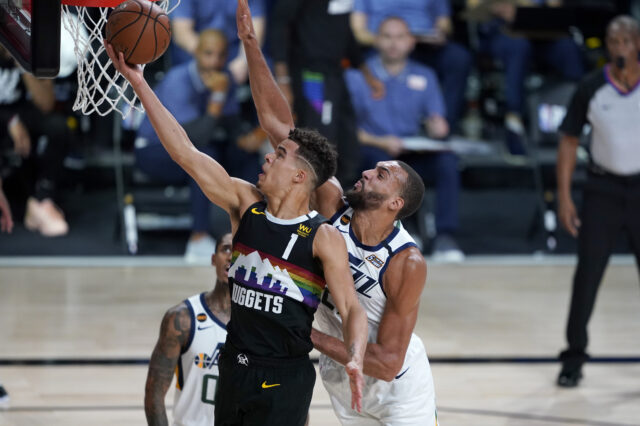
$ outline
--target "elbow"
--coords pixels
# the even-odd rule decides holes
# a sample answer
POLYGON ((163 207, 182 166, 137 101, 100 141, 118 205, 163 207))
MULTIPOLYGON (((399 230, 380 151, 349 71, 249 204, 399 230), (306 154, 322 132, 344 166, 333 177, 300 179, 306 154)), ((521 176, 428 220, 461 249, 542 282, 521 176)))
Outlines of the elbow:
POLYGON ((403 365, 402 359, 398 361, 394 360, 389 362, 382 367, 379 378, 387 382, 390 382, 396 379, 396 378, 400 373, 400 371, 403 365))

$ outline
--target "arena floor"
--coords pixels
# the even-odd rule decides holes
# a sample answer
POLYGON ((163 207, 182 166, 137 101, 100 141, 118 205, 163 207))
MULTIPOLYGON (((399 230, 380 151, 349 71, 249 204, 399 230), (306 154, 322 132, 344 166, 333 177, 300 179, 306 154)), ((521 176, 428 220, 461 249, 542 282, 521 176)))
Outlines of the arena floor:
MULTIPOLYGON (((605 277, 590 328, 590 351, 595 360, 584 367, 585 378, 578 389, 558 389, 554 383, 559 366, 554 360, 562 346, 574 258, 570 257, 534 258, 471 258, 462 265, 429 264, 429 273, 416 332, 423 339, 432 363, 441 425, 527 425, 640 425, 640 289, 637 270, 631 256, 615 257, 605 277)), ((11 394, 11 404, 0 411, 0 425, 138 425, 144 423, 143 396, 147 360, 155 342, 163 312, 187 296, 206 290, 213 284, 214 273, 211 267, 185 267, 177 257, 140 260, 111 258, 59 258, 55 259, 1 258, 0 269, 0 380, 11 394)), ((338 425, 326 393, 318 380, 311 408, 311 425, 338 425)), ((166 404, 171 406, 171 391, 166 404)))

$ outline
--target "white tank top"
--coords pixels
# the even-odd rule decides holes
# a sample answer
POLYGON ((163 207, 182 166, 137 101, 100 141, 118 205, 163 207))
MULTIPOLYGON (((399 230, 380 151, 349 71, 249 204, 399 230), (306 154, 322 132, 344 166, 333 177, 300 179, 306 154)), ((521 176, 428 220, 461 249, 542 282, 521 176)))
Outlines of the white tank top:
MULTIPOLYGON (((377 338, 378 327, 386 305, 386 296, 382 284, 384 274, 392 257, 403 250, 416 245, 412 238, 399 221, 389 236, 377 246, 366 246, 357 239, 350 225, 353 209, 347 205, 332 217, 331 222, 341 233, 345 240, 348 252, 350 265, 359 302, 367 313, 369 327, 369 342, 375 342, 377 338)), ((343 340, 341 319, 335 307, 332 297, 326 287, 323 294, 321 303, 315 316, 316 321, 320 331, 343 340)))
POLYGON ((226 325, 211 312, 205 301, 205 293, 201 294, 192 296, 185 301, 191 315, 191 332, 190 339, 184 351, 179 358, 176 370, 176 387, 173 410, 173 425, 204 425, 211 426, 214 422, 214 398, 219 375, 218 364, 220 350, 226 341, 226 325))

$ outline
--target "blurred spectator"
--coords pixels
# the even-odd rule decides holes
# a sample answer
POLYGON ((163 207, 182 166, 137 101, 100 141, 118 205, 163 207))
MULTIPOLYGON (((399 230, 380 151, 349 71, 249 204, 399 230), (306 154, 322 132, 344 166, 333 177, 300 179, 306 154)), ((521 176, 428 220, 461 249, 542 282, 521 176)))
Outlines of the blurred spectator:
POLYGON ((387 17, 396 16, 402 18, 408 25, 417 42, 413 55, 415 59, 435 69, 440 80, 446 106, 446 118, 453 131, 456 127, 463 110, 467 80, 472 64, 472 57, 468 50, 459 44, 448 40, 453 28, 450 16, 450 6, 448 0, 355 0, 354 11, 351 16, 351 25, 357 40, 360 44, 367 46, 373 45, 380 25, 387 17))
MULTIPOLYGON (((339 156, 337 177, 344 185, 351 185, 358 175, 358 152, 353 111, 344 79, 344 70, 346 66, 358 67, 363 65, 359 50, 349 26, 350 1, 337 0, 280 0, 276 3, 272 21, 272 53, 275 63, 275 74, 278 85, 289 101, 296 116, 296 126, 315 128, 337 146, 339 156)), ((371 76, 365 68, 364 75, 371 76)))
POLYGON ((402 138, 417 136, 423 132, 423 125, 430 137, 442 139, 448 135, 449 127, 445 117, 445 106, 435 73, 430 69, 408 58, 416 42, 406 22, 399 18, 388 18, 379 25, 380 30, 375 42, 379 53, 368 60, 369 67, 374 75, 384 83, 386 95, 381 99, 374 99, 360 73, 354 71, 347 73, 347 83, 352 96, 357 119, 358 137, 362 145, 363 169, 373 169, 377 162, 398 158, 408 163, 424 178, 436 181, 436 221, 437 235, 433 249, 434 258, 446 261, 461 261, 464 255, 455 242, 454 235, 458 227, 458 195, 460 187, 457 156, 450 152, 404 154, 402 138))
MULTIPOLYGON (((543 62, 547 65, 552 67, 566 79, 578 81, 584 74, 583 58, 578 45, 568 36, 553 39, 533 41, 525 37, 510 35, 507 30, 510 23, 514 21, 516 15, 517 5, 506 0, 499 2, 492 2, 490 10, 493 17, 489 22, 481 23, 478 27, 480 46, 480 51, 489 54, 500 61, 504 67, 506 83, 505 92, 506 104, 505 125, 507 146, 511 154, 518 155, 526 154, 523 142, 524 128, 522 117, 524 102, 524 81, 534 60, 543 62)), ((540 6, 558 7, 562 5, 562 0, 522 0, 518 4, 529 7, 540 6)), ((488 0, 469 0, 469 7, 480 7, 482 2, 488 0)))
MULTIPOLYGON (((234 97, 233 86, 229 73, 225 68, 226 56, 226 38, 219 30, 205 30, 200 34, 194 60, 171 69, 154 90, 160 100, 181 124, 196 147, 225 165, 232 175, 240 177, 248 181, 255 181, 259 167, 257 150, 263 140, 257 140, 251 136, 240 138, 244 144, 242 150, 237 146, 239 122, 238 115, 239 109, 234 97)), ((209 234, 209 220, 210 202, 197 185, 178 164, 173 161, 162 145, 149 120, 146 116, 139 129, 135 145, 136 166, 154 180, 170 184, 189 183, 191 194, 191 211, 193 218, 193 229, 185 253, 187 260, 208 258, 215 249, 215 242, 209 234)))
MULTIPOLYGON (((246 82, 248 77, 248 69, 243 49, 237 36, 236 19, 237 0, 181 0, 180 4, 172 13, 172 27, 174 46, 172 50, 172 64, 177 65, 189 61, 195 53, 198 43, 198 34, 206 29, 216 29, 222 32, 228 41, 228 68, 236 84, 242 84, 246 82)), ((265 29, 265 0, 248 0, 252 13, 252 20, 260 45, 263 41, 265 29)))
POLYGON ((62 170, 68 136, 68 131, 65 116, 53 112, 55 100, 53 80, 40 80, 20 70, 6 50, 0 46, 0 129, 0 153, 11 152, 21 158, 21 167, 28 177, 26 191, 28 196, 24 221, 28 230, 40 232, 43 236, 52 237, 68 234, 69 227, 60 208, 53 202, 62 170))

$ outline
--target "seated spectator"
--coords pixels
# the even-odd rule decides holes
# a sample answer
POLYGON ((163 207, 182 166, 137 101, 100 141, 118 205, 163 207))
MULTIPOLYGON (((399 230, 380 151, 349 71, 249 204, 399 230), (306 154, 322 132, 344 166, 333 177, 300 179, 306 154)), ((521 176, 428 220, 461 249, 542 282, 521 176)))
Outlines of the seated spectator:
MULTIPOLYGON (((244 144, 241 150, 237 145, 239 122, 238 116, 239 108, 235 101, 231 79, 225 67, 226 59, 226 37, 218 30, 205 30, 200 34, 194 60, 172 68, 154 90, 160 100, 184 128, 189 137, 197 148, 223 164, 232 174, 248 181, 255 181, 259 170, 258 154, 254 152, 261 141, 257 140, 257 144, 246 143, 249 138, 242 138, 244 144)), ((176 163, 172 160, 162 145, 149 120, 146 116, 138 131, 135 153, 137 167, 154 180, 170 184, 188 183, 191 191, 191 211, 193 219, 193 226, 185 254, 188 261, 208 257, 215 249, 215 242, 209 234, 209 220, 210 202, 192 178, 176 163)))
POLYGON ((347 82, 354 105, 363 160, 362 169, 373 169, 378 162, 397 158, 409 163, 424 179, 436 181, 436 221, 437 235, 433 248, 435 258, 447 261, 461 261, 464 255, 455 242, 454 235, 458 227, 458 209, 459 177, 457 156, 450 152, 407 154, 403 153, 402 138, 416 136, 423 132, 423 125, 430 137, 443 139, 449 134, 449 126, 445 118, 445 107, 435 73, 430 69, 409 59, 415 41, 406 22, 399 18, 392 17, 382 21, 375 45, 379 54, 369 59, 367 63, 373 75, 384 83, 386 95, 381 99, 374 99, 361 73, 351 71, 347 73, 347 82))
POLYGON ((464 99, 468 76, 472 66, 472 57, 468 50, 457 43, 448 40, 453 28, 450 16, 450 8, 448 0, 355 0, 354 11, 351 16, 351 25, 357 40, 361 45, 373 46, 380 25, 386 18, 394 16, 402 18, 408 25, 417 42, 413 55, 415 59, 435 69, 442 86, 447 113, 446 118, 453 131, 456 127, 464 108, 464 99))
MULTIPOLYGON (((172 21, 173 45, 172 52, 172 63, 176 65, 189 61, 195 53, 198 43, 198 34, 206 29, 216 29, 222 32, 228 41, 228 68, 236 84, 242 84, 246 82, 248 77, 248 71, 246 59, 244 52, 237 36, 236 19, 237 0, 181 0, 180 5, 171 13, 172 21)), ((249 0, 252 13, 252 20, 259 43, 263 43, 265 28, 265 0, 249 0)))
MULTIPOLYGON (((540 40, 534 41, 524 37, 510 35, 506 30, 515 17, 517 5, 512 2, 505 1, 493 3, 490 8, 493 17, 490 21, 482 23, 478 26, 480 50, 499 60, 504 65, 506 112, 505 117, 506 143, 510 153, 514 155, 525 155, 525 148, 522 140, 525 130, 522 119, 524 103, 524 81, 534 60, 543 62, 547 65, 552 67, 566 79, 576 81, 582 77, 585 71, 582 54, 578 45, 568 36, 558 38, 551 40, 540 40)), ((562 6, 562 0, 523 0, 518 3, 523 6, 548 6, 553 7, 562 6)), ((484 0, 469 0, 469 7, 479 7, 484 0)))
POLYGON ((62 212, 54 201, 63 165, 68 137, 68 131, 65 116, 53 112, 55 101, 53 80, 42 80, 22 71, 16 64, 4 47, 0 46, 0 130, 0 154, 11 152, 22 158, 20 167, 27 177, 26 182, 27 201, 24 222, 27 229, 39 232, 42 236, 51 237, 61 236, 68 233, 69 227, 62 212))

